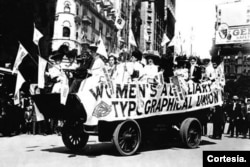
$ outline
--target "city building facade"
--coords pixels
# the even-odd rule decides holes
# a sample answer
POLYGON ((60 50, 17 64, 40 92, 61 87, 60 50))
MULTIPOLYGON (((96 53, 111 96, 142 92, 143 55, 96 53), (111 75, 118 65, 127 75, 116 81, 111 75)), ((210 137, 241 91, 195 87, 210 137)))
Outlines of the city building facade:
POLYGON ((175 27, 175 0, 149 0, 147 1, 142 1, 141 6, 141 12, 142 24, 141 28, 140 45, 140 49, 145 51, 150 50, 158 51, 159 53, 164 54, 170 49, 173 51, 173 48, 168 48, 166 46, 162 47, 161 44, 164 32, 170 40, 174 37, 175 27))
POLYGON ((250 1, 236 1, 234 2, 219 4, 216 7, 215 40, 213 56, 221 56, 224 60, 224 66, 226 78, 228 80, 236 80, 242 75, 250 75, 250 1))
POLYGON ((114 24, 115 20, 115 11, 113 7, 113 3, 108 0, 57 0, 56 6, 54 28, 54 32, 52 40, 52 50, 56 50, 63 44, 68 45, 70 49, 77 49, 79 54, 85 49, 87 45, 97 42, 99 36, 101 35, 107 50, 107 52, 112 52, 116 46, 117 41, 116 34, 117 30, 114 24))

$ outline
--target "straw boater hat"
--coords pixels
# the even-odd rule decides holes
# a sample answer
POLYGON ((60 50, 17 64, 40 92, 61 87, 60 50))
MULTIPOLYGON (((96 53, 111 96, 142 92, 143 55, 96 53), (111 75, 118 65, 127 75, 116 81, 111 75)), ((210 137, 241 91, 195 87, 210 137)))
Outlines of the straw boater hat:
POLYGON ((89 44, 89 49, 95 52, 97 51, 98 46, 94 43, 90 45, 89 44))
POLYGON ((146 51, 145 52, 144 50, 143 55, 146 60, 151 59, 154 61, 154 64, 159 64, 160 56, 158 51, 150 50, 146 51))
POLYGON ((236 96, 233 96, 233 100, 238 100, 239 99, 238 96, 234 95, 236 96))

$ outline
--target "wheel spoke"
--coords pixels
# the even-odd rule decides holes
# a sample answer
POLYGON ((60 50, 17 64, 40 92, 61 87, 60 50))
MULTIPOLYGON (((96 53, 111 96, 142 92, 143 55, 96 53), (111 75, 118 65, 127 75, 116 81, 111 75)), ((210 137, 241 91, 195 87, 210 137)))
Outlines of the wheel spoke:
POLYGON ((126 150, 124 148, 126 144, 125 140, 123 143, 122 141, 122 144, 120 146, 122 150, 126 150))

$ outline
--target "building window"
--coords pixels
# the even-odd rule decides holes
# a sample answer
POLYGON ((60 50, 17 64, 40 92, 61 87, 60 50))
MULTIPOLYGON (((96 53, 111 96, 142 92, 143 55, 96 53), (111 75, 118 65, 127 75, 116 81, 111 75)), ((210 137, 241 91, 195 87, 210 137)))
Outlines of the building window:
POLYGON ((82 13, 83 16, 87 16, 87 12, 88 14, 87 10, 87 9, 88 8, 84 7, 82 13))
POLYGON ((70 13, 70 4, 67 0, 64 4, 64 12, 69 13, 70 13))
POLYGON ((151 2, 148 2, 148 8, 152 9, 151 8, 151 2))
POLYGON ((146 45, 146 50, 150 50, 150 44, 148 42, 146 45))
POLYGON ((79 5, 76 5, 76 15, 79 15, 79 5))
POLYGON ((70 37, 70 28, 68 27, 63 27, 63 37, 70 37))
POLYGON ((78 32, 76 32, 76 39, 78 39, 78 32))

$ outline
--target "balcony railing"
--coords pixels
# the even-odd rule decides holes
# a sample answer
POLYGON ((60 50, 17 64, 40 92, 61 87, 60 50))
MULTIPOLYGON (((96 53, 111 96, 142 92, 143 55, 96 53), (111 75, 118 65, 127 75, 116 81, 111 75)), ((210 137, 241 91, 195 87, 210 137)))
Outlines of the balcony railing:
POLYGON ((82 20, 83 24, 88 25, 92 24, 92 22, 90 18, 88 17, 90 16, 86 16, 86 15, 82 17, 82 20))
POLYGON ((151 33, 152 32, 151 27, 148 27, 147 30, 148 33, 151 33))
POLYGON ((147 7, 147 12, 150 13, 152 13, 152 8, 150 6, 148 9, 147 7))
POLYGON ((103 3, 104 7, 109 7, 113 4, 108 0, 103 0, 103 3))
POLYGON ((110 40, 112 39, 112 37, 110 33, 107 33, 106 36, 107 39, 110 40))
POLYGON ((147 22, 152 23, 152 21, 151 17, 148 17, 147 22))
POLYGON ((96 0, 96 2, 95 0, 96 4, 101 4, 102 2, 102 0, 96 0))
POLYGON ((112 15, 108 15, 107 18, 108 21, 114 23, 115 21, 114 17, 112 15))

